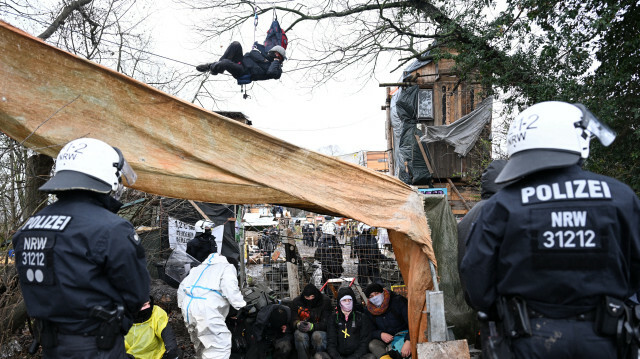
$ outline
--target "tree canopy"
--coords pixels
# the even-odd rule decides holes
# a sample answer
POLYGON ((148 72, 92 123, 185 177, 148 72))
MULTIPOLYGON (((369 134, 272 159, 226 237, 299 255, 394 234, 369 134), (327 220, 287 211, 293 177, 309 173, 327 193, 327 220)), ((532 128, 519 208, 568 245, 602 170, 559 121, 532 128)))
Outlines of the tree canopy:
POLYGON ((239 30, 242 24, 253 19, 254 11, 260 15, 276 11, 296 53, 292 58, 297 68, 307 71, 309 80, 321 83, 339 74, 369 65, 378 66, 382 54, 390 53, 399 61, 389 69, 402 68, 415 60, 454 58, 457 64, 455 70, 462 81, 470 77, 481 80, 489 95, 501 92, 507 111, 514 113, 534 103, 551 100, 583 103, 598 117, 617 131, 618 137, 611 147, 605 149, 593 140, 591 156, 586 166, 591 170, 618 178, 640 192, 640 166, 633 166, 640 155, 639 141, 640 137, 638 95, 640 57, 639 30, 640 15, 636 1, 590 0, 508 0, 500 6, 490 0, 444 1, 418 0, 325 0, 260 2, 253 1, 198 0, 183 2, 201 11, 211 10, 209 20, 197 25, 206 40, 239 30), (456 49, 454 55, 441 49, 456 49))

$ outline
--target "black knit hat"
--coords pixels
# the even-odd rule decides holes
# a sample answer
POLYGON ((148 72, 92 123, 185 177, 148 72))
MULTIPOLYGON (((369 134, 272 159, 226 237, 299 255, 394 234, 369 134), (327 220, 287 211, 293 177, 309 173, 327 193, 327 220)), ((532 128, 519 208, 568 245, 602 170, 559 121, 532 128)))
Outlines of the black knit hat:
POLYGON ((346 296, 348 295, 351 296, 352 300, 355 302, 356 299, 354 291, 349 287, 343 287, 339 288, 337 297, 338 305, 339 305, 341 299, 346 296))
POLYGON ((366 287, 366 288, 364 292, 367 298, 369 298, 370 294, 376 292, 382 293, 383 291, 383 286, 377 283, 373 283, 366 287))
POLYGON ((317 296, 322 293, 316 288, 314 284, 308 283, 304 288, 301 294, 303 295, 301 296, 308 296, 313 295, 317 296))

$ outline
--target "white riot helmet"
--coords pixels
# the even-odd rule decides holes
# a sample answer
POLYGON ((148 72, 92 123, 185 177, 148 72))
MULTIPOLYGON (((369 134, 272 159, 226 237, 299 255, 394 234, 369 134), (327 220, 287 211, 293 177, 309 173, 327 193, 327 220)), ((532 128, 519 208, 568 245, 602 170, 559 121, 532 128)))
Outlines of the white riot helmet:
POLYGON ((54 176, 39 189, 45 192, 58 192, 72 190, 86 190, 106 194, 115 193, 117 199, 123 187, 122 178, 126 181, 127 186, 133 185, 137 179, 137 175, 125 160, 120 150, 96 139, 90 138, 81 138, 70 142, 64 146, 57 156, 55 167, 54 176))
POLYGON ((196 233, 203 233, 207 230, 211 230, 213 228, 214 224, 210 221, 202 220, 198 220, 195 225, 195 229, 196 233))
POLYGON ((610 145, 615 137, 615 133, 601 122, 582 105, 555 101, 550 101, 533 105, 519 114, 511 124, 507 136, 507 148, 509 159, 504 168, 495 180, 495 183, 503 183, 518 179, 527 175, 541 170, 566 167, 576 164, 582 159, 586 159, 589 154, 589 141, 593 134, 606 146, 610 145))
POLYGON ((334 235, 336 234, 336 226, 334 222, 324 222, 322 226, 322 232, 323 234, 334 235))

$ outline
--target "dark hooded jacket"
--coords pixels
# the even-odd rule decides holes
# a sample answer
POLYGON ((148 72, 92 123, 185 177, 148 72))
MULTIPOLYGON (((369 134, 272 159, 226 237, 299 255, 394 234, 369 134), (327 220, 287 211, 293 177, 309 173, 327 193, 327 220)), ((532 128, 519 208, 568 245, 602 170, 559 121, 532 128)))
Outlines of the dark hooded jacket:
POLYGON ((307 284, 304 288, 301 295, 295 298, 291 303, 292 315, 292 327, 296 328, 299 321, 306 321, 313 324, 313 330, 308 333, 315 331, 326 331, 327 326, 326 319, 331 315, 331 300, 320 292, 313 284, 307 284), (307 300, 303 297, 313 295, 315 295, 314 299, 310 301, 307 300))
MULTIPOLYGON (((395 336, 398 333, 409 329, 408 316, 408 303, 405 298, 390 291, 388 291, 390 295, 389 307, 381 315, 374 315, 369 311, 367 309, 367 314, 373 325, 372 338, 381 340, 381 334, 384 332, 395 336)), ((409 333, 407 332, 405 336, 405 340, 409 340, 409 333)))
POLYGON ((342 250, 338 241, 333 235, 323 234, 318 248, 314 254, 315 259, 320 261, 323 274, 331 278, 335 278, 340 276, 344 270, 342 266, 343 260, 342 250))
POLYGON ((360 264, 375 265, 379 264, 380 261, 386 260, 386 257, 382 255, 378 247, 378 243, 374 235, 373 235, 368 231, 366 231, 357 237, 354 243, 354 250, 358 258, 360 264))
MULTIPOLYGON (((471 229, 472 225, 479 217, 482 212, 482 208, 488 199, 502 188, 508 184, 505 183, 496 185, 495 180, 505 166, 507 162, 506 160, 493 160, 483 172, 481 179, 481 201, 476 204, 462 219, 457 225, 458 235, 458 269, 466 252, 466 239, 471 229)), ((463 290, 463 294, 466 302, 470 304, 465 284, 460 277, 463 290)))
POLYGON ((355 305, 355 295, 352 289, 348 287, 341 287, 338 292, 338 304, 334 313, 332 313, 327 322, 328 327, 327 332, 327 351, 331 358, 342 359, 359 359, 368 352, 368 344, 371 338, 372 325, 367 315, 360 309, 361 307, 355 305), (348 294, 354 299, 354 305, 353 309, 346 319, 339 305, 340 299, 348 294))
POLYGON ((215 237, 208 231, 197 235, 191 240, 187 243, 187 247, 186 252, 193 257, 202 263, 211 253, 217 253, 217 245, 215 241, 215 237))
POLYGON ((284 305, 278 304, 271 304, 264 307, 258 312, 255 323, 251 329, 251 339, 254 343, 263 340, 271 341, 282 338, 286 336, 291 336, 291 327, 289 324, 291 316, 290 308, 284 305), (282 325, 287 325, 287 329, 284 333, 280 330, 282 325), (273 311, 279 311, 281 314, 272 316, 273 311))
POLYGON ((506 164, 507 160, 493 160, 483 172, 481 179, 481 201, 476 204, 462 219, 457 225, 458 233, 458 269, 466 251, 465 239, 468 235, 472 225, 478 218, 482 212, 482 208, 488 199, 506 185, 506 183, 496 185, 495 180, 506 164))
POLYGON ((258 50, 253 50, 243 55, 242 63, 246 73, 251 74, 251 80, 254 81, 272 79, 280 79, 282 72, 281 61, 274 61, 271 54, 265 54, 258 50))

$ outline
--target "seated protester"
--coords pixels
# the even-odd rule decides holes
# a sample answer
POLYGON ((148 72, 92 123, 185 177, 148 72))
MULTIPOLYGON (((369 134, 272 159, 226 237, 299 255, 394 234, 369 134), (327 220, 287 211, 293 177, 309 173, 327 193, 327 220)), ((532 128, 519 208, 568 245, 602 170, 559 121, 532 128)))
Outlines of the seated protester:
POLYGON ((134 323, 125 337, 125 349, 129 358, 142 359, 174 359, 179 357, 180 353, 173 330, 168 324, 168 317, 166 312, 161 308, 154 305, 153 297, 150 297, 150 301, 145 303, 134 318, 134 323))
POLYGON ((327 323, 327 329, 328 343, 327 352, 317 353, 313 359, 375 359, 375 355, 368 352, 368 345, 370 338, 372 326, 368 316, 359 308, 354 308, 355 295, 353 291, 350 287, 341 287, 338 292, 338 305, 334 314, 332 314, 327 323))
POLYGON ((189 274, 180 284, 177 294, 177 302, 182 311, 183 316, 198 358, 209 359, 230 358, 232 343, 232 335, 226 324, 225 320, 231 306, 238 310, 246 305, 239 288, 236 268, 231 264, 234 260, 213 252, 206 259, 203 263, 191 270, 189 274))
POLYGON ((200 220, 195 225, 196 236, 187 243, 186 252, 201 263, 212 253, 218 253, 217 244, 214 237, 211 232, 214 225, 212 222, 200 220))
POLYGON ((292 302, 291 306, 292 312, 292 325, 295 330, 294 335, 294 343, 299 359, 308 359, 309 343, 311 338, 311 344, 316 353, 325 351, 327 345, 326 320, 329 316, 331 312, 331 300, 320 292, 314 285, 310 283, 305 286, 300 296, 296 297, 292 302))
POLYGON ((278 304, 271 304, 262 308, 258 313, 249 338, 249 348, 245 357, 253 359, 266 359, 268 354, 271 353, 271 358, 285 359, 289 357, 292 351, 291 317, 290 308, 284 305, 278 304))
POLYGON ((406 298, 384 289, 380 284, 375 283, 368 285, 365 290, 365 294, 369 300, 366 307, 368 315, 373 324, 372 339, 369 344, 369 351, 374 354, 377 358, 390 359, 392 355, 397 356, 394 351, 398 353, 403 357, 410 357, 411 353, 411 346, 409 338, 408 305, 406 298))
POLYGON ((228 47, 218 62, 203 64, 196 67, 197 71, 204 72, 210 71, 213 75, 221 74, 225 71, 229 72, 234 78, 238 79, 246 75, 250 75, 252 81, 275 79, 280 79, 282 72, 282 64, 286 57, 285 49, 280 46, 274 46, 268 52, 264 53, 264 47, 258 44, 254 44, 252 51, 242 55, 242 45, 238 42, 234 40, 228 47))

